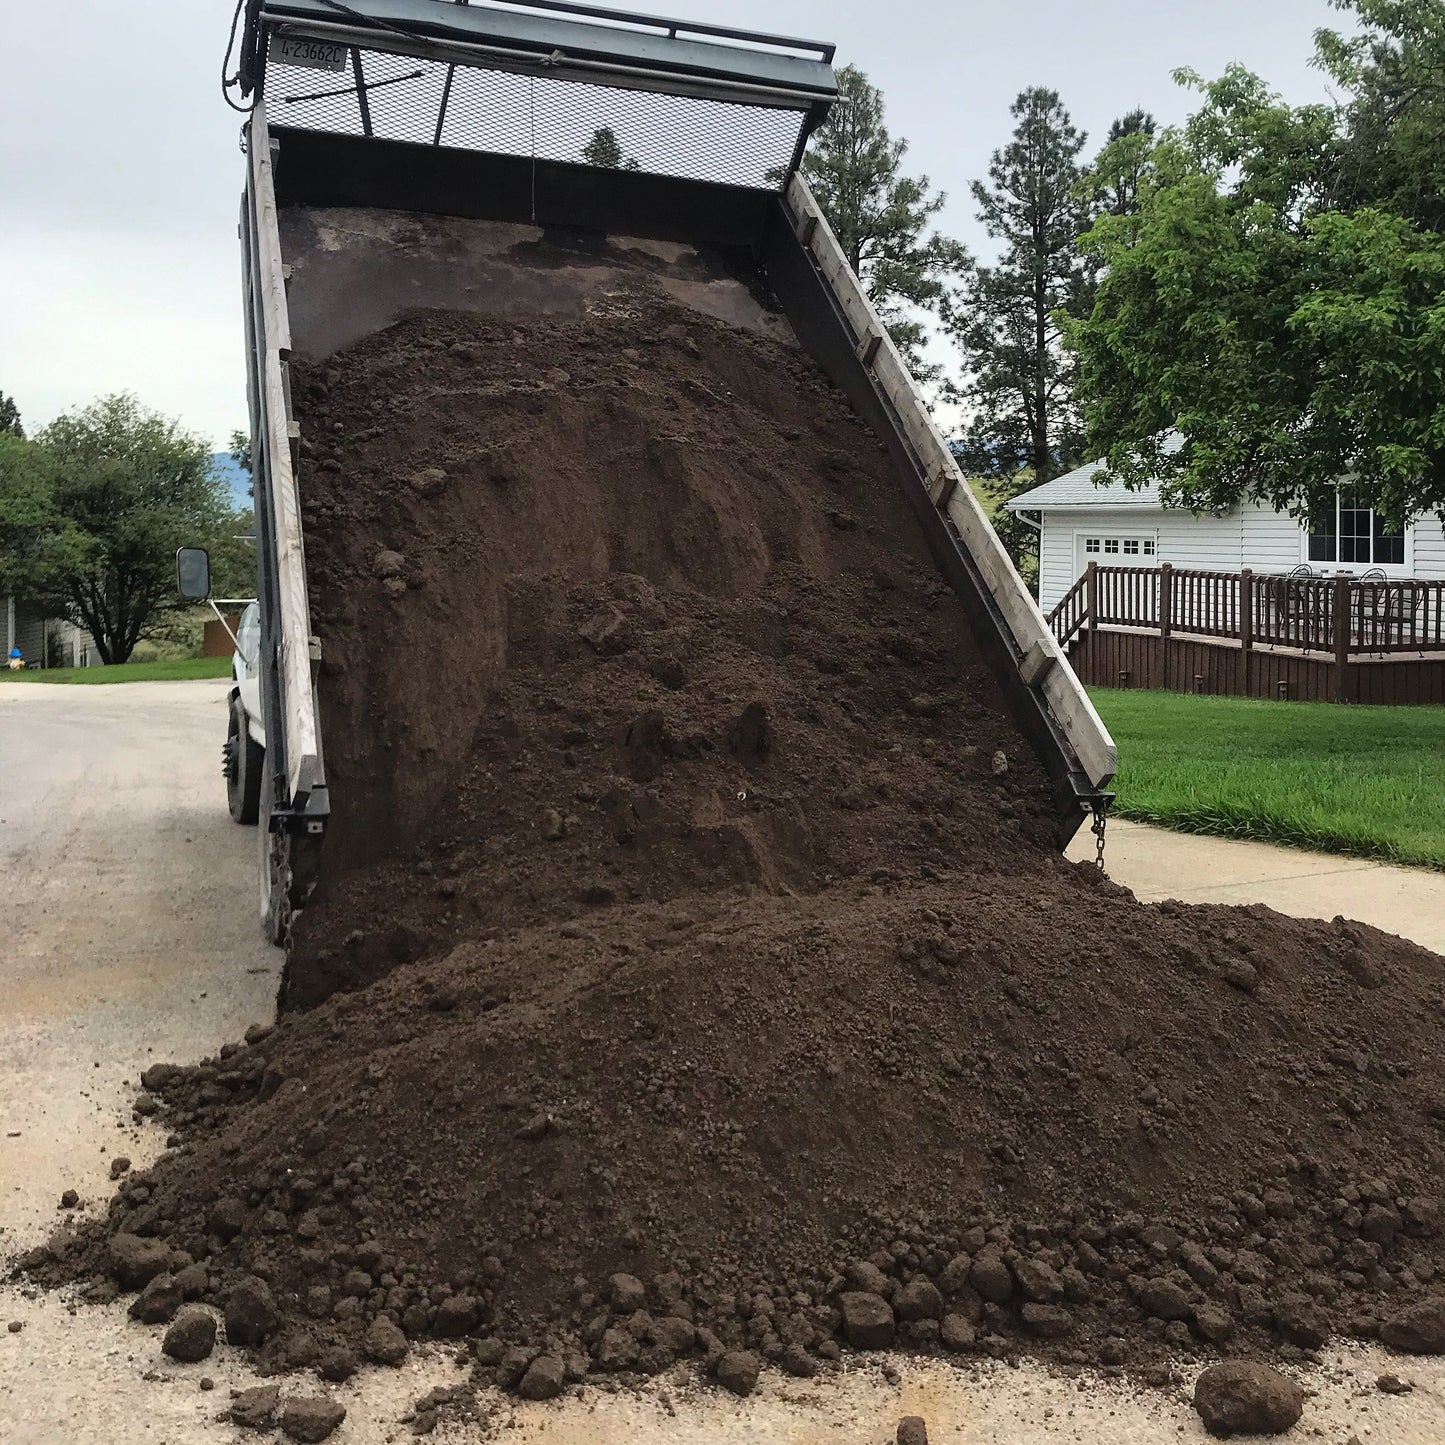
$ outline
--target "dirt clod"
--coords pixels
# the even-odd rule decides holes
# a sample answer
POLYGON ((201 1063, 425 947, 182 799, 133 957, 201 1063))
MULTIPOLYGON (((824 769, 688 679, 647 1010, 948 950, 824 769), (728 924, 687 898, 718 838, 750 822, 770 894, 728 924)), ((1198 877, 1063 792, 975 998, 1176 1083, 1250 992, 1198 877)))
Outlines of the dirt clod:
POLYGON ((162 1350, 166 1355, 181 1362, 194 1363, 208 1358, 212 1352, 216 1336, 216 1322, 210 1311, 198 1305, 186 1305, 179 1310, 163 1337, 162 1350))
POLYGON ((879 1350, 888 1348, 894 1341, 896 1327, 893 1309, 880 1295, 856 1291, 843 1294, 840 1300, 845 1338, 850 1345, 859 1350, 879 1350))
POLYGON ((376 1363, 398 1367, 405 1359, 409 1351, 409 1345, 406 1336, 394 1322, 384 1316, 378 1316, 366 1332, 363 1343, 366 1357, 376 1363))
POLYGON ((1432 1355, 1445 1354, 1445 1295, 1435 1295, 1391 1314, 1381 1325, 1379 1335, 1381 1342, 1390 1348, 1411 1353, 1432 1355))
POLYGON ((227 1342, 239 1346, 260 1344, 277 1329, 280 1320, 271 1290, 264 1280, 253 1276, 240 1280, 231 1290, 225 1303, 224 1318, 227 1342))
POLYGON ((131 1317, 147 1324, 160 1324, 172 1319, 183 1302, 185 1293, 174 1277, 167 1271, 153 1277, 130 1304, 129 1313, 131 1317))
POLYGON ((1233 1360, 1212 1366, 1201 1374, 1195 1386, 1193 1402, 1207 1432, 1216 1436, 1281 1434, 1299 1421, 1303 1412, 1304 1394, 1297 1384, 1275 1369, 1254 1361, 1233 1360))
POLYGON ((280 1388, 276 1385, 264 1385, 245 1389, 235 1393, 228 1413, 232 1422, 241 1427, 259 1431, 272 1428, 280 1398, 280 1388))
POLYGON ((523 1398, 541 1401, 554 1398, 561 1393, 565 1383, 565 1364, 559 1356, 544 1354, 534 1359, 523 1374, 518 1389, 523 1398))
POLYGON ((139 1290, 168 1268, 172 1252, 168 1244, 158 1239, 140 1237, 124 1231, 112 1236, 108 1242, 110 1272, 122 1289, 139 1290))
POLYGON ((288 1438, 306 1445, 314 1445, 329 1438, 345 1419, 347 1411, 339 1402, 323 1397, 309 1397, 288 1399, 283 1409, 280 1422, 283 1434, 288 1438))
POLYGON ((747 1396, 755 1389, 760 1375, 761 1363, 757 1355, 749 1351, 729 1351, 721 1356, 716 1367, 716 1379, 721 1386, 739 1396, 747 1396))
POLYGON ((928 1433, 926 1423, 921 1416, 906 1416, 899 1420, 896 1432, 896 1445, 928 1445, 928 1433))

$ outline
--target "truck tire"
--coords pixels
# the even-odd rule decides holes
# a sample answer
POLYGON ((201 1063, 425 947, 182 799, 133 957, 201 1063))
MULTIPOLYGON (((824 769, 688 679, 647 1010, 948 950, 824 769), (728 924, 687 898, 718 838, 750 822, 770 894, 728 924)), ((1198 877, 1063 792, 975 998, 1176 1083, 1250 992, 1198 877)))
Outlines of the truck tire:
POLYGON ((232 696, 229 712, 226 766, 227 797, 230 814, 234 821, 243 825, 255 825, 258 821, 262 779, 264 749, 251 738, 244 708, 238 696, 232 696))
POLYGON ((259 887, 260 919, 263 933, 269 943, 278 946, 285 946, 290 920, 289 894, 290 880, 289 857, 290 836, 284 832, 273 832, 270 826, 271 805, 274 794, 270 772, 270 756, 263 749, 264 759, 261 771, 259 833, 259 887))

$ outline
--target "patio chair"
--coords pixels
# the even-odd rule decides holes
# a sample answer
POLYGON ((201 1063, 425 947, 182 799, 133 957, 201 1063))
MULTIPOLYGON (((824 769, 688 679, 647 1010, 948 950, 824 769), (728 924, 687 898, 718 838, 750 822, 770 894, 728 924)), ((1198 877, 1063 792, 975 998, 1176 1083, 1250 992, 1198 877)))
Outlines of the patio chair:
POLYGON ((1318 577, 1315 568, 1307 562, 1301 562, 1276 581, 1272 589, 1276 615, 1284 625, 1284 639, 1292 642, 1299 641, 1297 624, 1303 621, 1307 624, 1311 614, 1312 592, 1310 585, 1318 577))

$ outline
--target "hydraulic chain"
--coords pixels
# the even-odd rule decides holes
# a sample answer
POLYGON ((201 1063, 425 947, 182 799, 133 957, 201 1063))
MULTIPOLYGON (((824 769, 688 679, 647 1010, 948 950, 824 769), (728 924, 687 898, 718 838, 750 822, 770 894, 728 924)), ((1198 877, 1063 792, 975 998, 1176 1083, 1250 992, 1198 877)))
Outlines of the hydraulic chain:
POLYGON ((1108 803, 1102 799, 1092 806, 1093 819, 1091 829, 1096 841, 1096 865, 1101 872, 1106 872, 1105 859, 1107 815, 1108 803))

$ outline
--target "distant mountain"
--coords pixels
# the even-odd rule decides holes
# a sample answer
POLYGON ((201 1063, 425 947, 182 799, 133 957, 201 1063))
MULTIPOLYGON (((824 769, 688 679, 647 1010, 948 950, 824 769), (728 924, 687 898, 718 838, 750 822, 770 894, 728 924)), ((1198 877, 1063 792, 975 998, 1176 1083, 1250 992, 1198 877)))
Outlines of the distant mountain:
POLYGON ((230 494, 233 506, 238 510, 251 511, 253 504, 250 490, 251 484, 251 474, 239 465, 227 452, 216 452, 212 458, 212 470, 225 484, 230 494))

